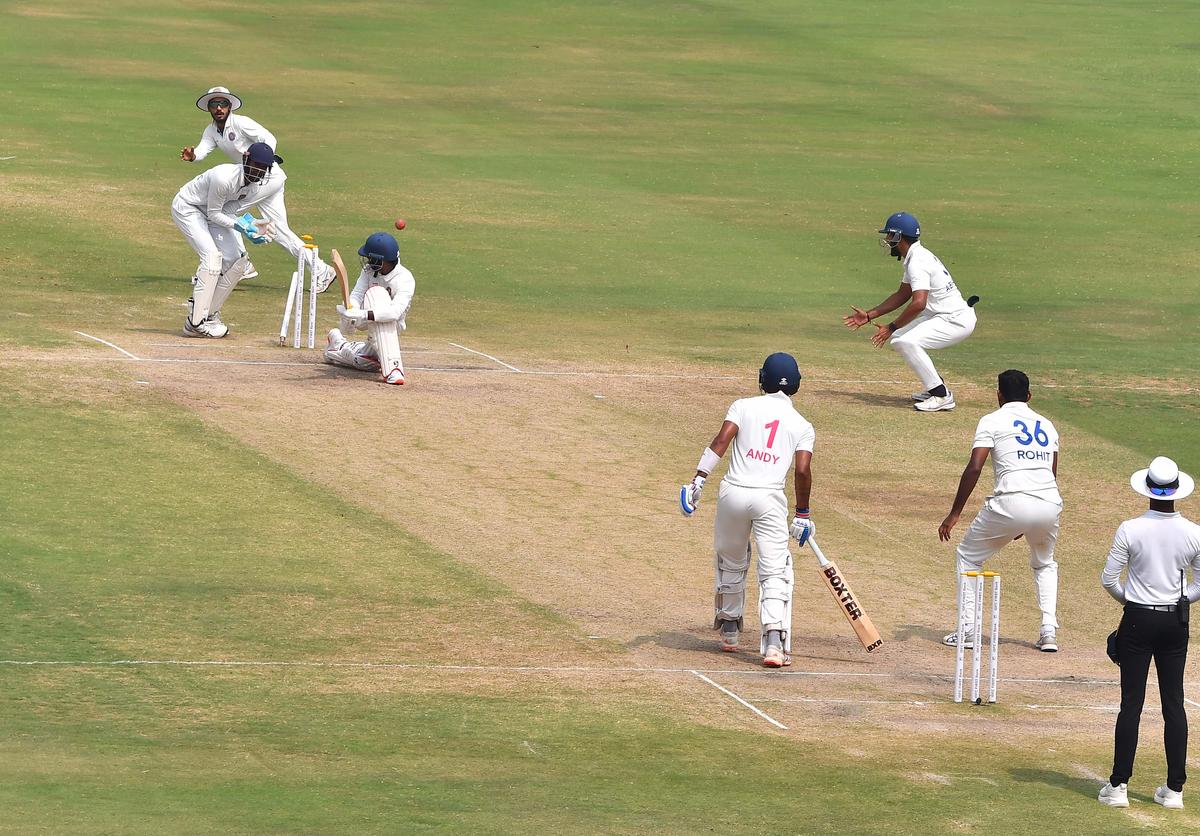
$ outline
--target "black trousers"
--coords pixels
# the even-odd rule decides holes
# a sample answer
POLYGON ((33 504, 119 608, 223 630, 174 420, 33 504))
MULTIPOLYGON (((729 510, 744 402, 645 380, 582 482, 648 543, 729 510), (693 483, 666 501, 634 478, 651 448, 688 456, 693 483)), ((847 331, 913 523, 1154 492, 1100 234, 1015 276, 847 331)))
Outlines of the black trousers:
POLYGON ((1164 612, 1126 607, 1119 627, 1118 648, 1120 661, 1121 705, 1115 728, 1115 748, 1113 770, 1109 781, 1114 785, 1128 782, 1132 776, 1150 661, 1154 659, 1165 726, 1164 738, 1167 766, 1167 785, 1171 790, 1182 791, 1186 778, 1186 759, 1188 727, 1184 704, 1183 681, 1189 638, 1187 626, 1179 624, 1177 612, 1164 612))

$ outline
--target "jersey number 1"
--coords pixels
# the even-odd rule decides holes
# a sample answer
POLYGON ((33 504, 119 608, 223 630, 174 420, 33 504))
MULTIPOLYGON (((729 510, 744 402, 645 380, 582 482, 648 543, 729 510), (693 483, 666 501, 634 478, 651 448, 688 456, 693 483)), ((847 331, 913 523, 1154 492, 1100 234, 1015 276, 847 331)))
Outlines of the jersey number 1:
POLYGON ((765 425, 765 428, 771 430, 766 445, 768 448, 772 448, 779 425, 780 421, 776 420, 765 425))

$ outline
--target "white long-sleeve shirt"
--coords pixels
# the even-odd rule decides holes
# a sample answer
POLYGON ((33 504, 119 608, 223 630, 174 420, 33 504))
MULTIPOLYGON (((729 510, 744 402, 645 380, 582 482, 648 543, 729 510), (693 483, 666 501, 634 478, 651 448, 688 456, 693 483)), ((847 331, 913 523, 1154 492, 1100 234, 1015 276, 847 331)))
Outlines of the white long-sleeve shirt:
POLYGON ((215 149, 220 149, 234 162, 241 163, 246 150, 255 142, 264 142, 279 154, 275 136, 260 124, 248 117, 230 114, 222 130, 218 132, 214 121, 205 128, 199 143, 194 150, 195 160, 200 161, 215 149))
POLYGON ((176 199, 195 207, 205 213, 209 222, 223 227, 232 228, 237 219, 228 213, 226 204, 248 207, 262 201, 261 187, 257 184, 247 184, 244 178, 243 165, 230 163, 214 166, 186 183, 176 195, 176 199))
POLYGON ((1101 577, 1102 586, 1118 601, 1152 605, 1177 604, 1181 589, 1181 570, 1191 569, 1193 581, 1185 589, 1190 602, 1200 598, 1200 526, 1176 513, 1167 513, 1150 510, 1141 516, 1122 522, 1117 531, 1101 577), (1121 584, 1120 575, 1123 569, 1127 569, 1125 583, 1121 584))
MULTIPOLYGON (((381 286, 385 288, 392 299, 387 311, 395 314, 398 330, 403 331, 406 327, 405 320, 415 294, 415 280, 411 272, 398 262, 390 273, 378 275, 363 268, 350 295, 353 308, 363 308, 365 295, 368 289, 373 286, 381 286)), ((378 319, 380 309, 375 307, 375 314, 378 319)))

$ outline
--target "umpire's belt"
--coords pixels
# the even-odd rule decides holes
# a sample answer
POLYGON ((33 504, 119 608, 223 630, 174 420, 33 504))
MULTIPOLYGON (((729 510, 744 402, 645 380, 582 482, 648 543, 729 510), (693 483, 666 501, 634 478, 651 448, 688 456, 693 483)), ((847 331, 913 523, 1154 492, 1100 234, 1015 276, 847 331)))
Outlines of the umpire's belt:
POLYGON ((1125 602, 1125 609, 1132 609, 1147 610, 1163 612, 1174 612, 1178 609, 1176 604, 1160 605, 1154 605, 1131 602, 1125 602))

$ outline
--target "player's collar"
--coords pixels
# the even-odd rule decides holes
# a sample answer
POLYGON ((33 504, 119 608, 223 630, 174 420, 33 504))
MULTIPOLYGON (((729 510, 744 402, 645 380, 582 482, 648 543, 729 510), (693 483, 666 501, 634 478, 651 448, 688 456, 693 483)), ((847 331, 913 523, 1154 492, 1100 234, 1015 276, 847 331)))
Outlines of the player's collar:
POLYGON ((909 248, 903 260, 903 265, 907 266, 912 257, 914 252, 919 247, 923 247, 919 240, 911 243, 909 248))

